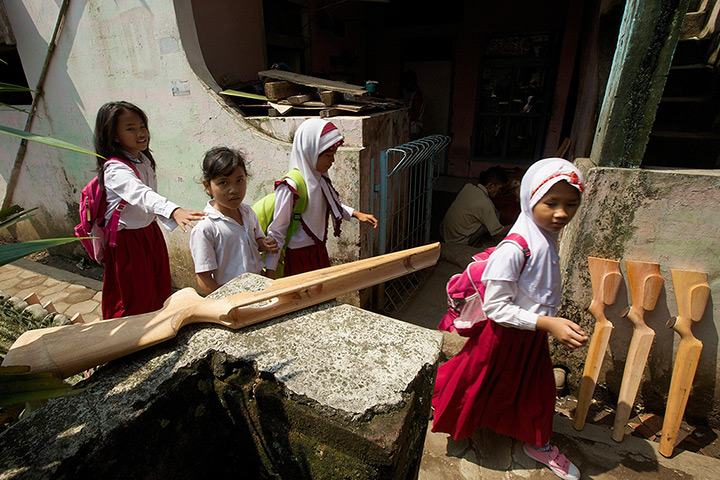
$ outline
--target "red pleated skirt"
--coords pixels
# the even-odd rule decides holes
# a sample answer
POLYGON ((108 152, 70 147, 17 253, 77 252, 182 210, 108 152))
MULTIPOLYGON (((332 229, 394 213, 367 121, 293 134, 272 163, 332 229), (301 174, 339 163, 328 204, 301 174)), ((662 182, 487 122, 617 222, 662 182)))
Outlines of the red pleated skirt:
POLYGON ((329 255, 324 243, 296 249, 287 248, 285 252, 284 267, 284 276, 289 276, 319 269, 329 267, 330 265, 329 255))
POLYGON ((556 392, 546 332, 522 330, 502 326, 489 320, 481 333, 468 339, 463 349, 453 358, 439 367, 433 396, 434 418, 433 432, 446 432, 456 439, 471 437, 477 428, 489 428, 497 433, 510 436, 524 442, 540 446, 546 445, 551 436, 556 392))
POLYGON ((154 222, 142 229, 124 229, 117 232, 116 247, 110 247, 106 249, 102 297, 102 308, 103 318, 107 319, 150 312, 160 309, 171 293, 171 281, 168 250, 158 223, 154 222))

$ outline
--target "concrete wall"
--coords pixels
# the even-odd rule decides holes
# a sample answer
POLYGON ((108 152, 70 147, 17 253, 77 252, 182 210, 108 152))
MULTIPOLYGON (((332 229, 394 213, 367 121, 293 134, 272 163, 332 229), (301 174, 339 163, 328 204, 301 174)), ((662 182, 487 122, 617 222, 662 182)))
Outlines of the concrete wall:
MULTIPOLYGON (((45 83, 45 90, 32 131, 54 136, 92 150, 92 138, 96 112, 104 102, 121 99, 135 103, 147 112, 152 137, 151 148, 158 163, 159 192, 185 208, 202 209, 208 199, 200 184, 200 162, 205 151, 218 144, 244 149, 250 162, 251 181, 246 200, 249 204, 271 190, 274 180, 286 171, 292 136, 302 118, 246 120, 218 94, 219 88, 206 67, 198 39, 190 0, 123 0, 106 4, 77 0, 72 2, 45 83)), ((28 148, 13 201, 27 208, 37 206, 41 208, 33 220, 21 224, 17 234, 21 239, 70 235, 77 220, 77 205, 80 189, 94 174, 95 158, 31 143, 28 148)), ((341 117, 334 120, 348 139, 331 174, 345 203, 353 206, 368 205, 371 186, 358 180, 369 153, 394 145, 388 142, 404 139, 392 133, 392 125, 403 120, 404 112, 381 114, 384 120, 371 120, 367 117, 341 117), (363 130, 378 121, 390 130, 382 137, 369 135, 363 130)), ((40 0, 24 0, 6 3, 8 14, 17 39, 18 48, 30 85, 35 86, 59 10, 58 5, 40 0)), ((170 252, 173 278, 176 286, 195 285, 187 235, 178 230, 166 235, 170 252)), ((346 223, 341 240, 330 239, 329 250, 334 261, 358 258, 360 254, 359 228, 356 223, 346 223)), ((14 137, 0 136, 0 193, 4 194, 7 180, 19 143, 14 137)), ((25 117, 13 111, 0 111, 0 123, 22 127, 25 117)))
MULTIPOLYGON (((616 303, 607 307, 606 314, 614 327, 595 396, 617 399, 632 331, 631 323, 621 315, 631 302, 624 261, 633 260, 659 263, 664 281, 664 287, 655 309, 646 313, 645 320, 656 334, 636 403, 642 403, 648 410, 663 414, 666 402, 679 336, 665 326, 668 319, 678 313, 670 269, 707 271, 711 294, 703 318, 693 326, 693 333, 704 344, 685 418, 703 421, 708 419, 716 425, 720 422, 719 353, 720 311, 720 258, 717 245, 720 234, 720 173, 713 171, 650 170, 642 169, 592 168, 587 160, 582 160, 588 186, 581 209, 562 239, 561 255, 565 269, 563 314, 581 323, 587 332, 592 332, 595 320, 582 308, 592 297, 587 261, 588 256, 619 260, 623 275, 623 282, 616 303)), ((569 380, 576 392, 581 377, 587 349, 568 353, 559 347, 554 351, 555 362, 570 366, 569 380)))
POLYGON ((257 78, 257 72, 267 69, 263 31, 263 21, 262 2, 258 0, 193 0, 193 16, 202 53, 208 69, 219 83, 224 86, 234 81, 251 81, 257 78))

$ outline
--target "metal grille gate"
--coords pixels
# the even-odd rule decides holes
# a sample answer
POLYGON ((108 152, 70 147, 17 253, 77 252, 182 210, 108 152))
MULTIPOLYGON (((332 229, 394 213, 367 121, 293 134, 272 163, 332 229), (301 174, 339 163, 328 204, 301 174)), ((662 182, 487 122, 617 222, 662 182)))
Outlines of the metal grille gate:
MULTIPOLYGON (((373 213, 380 222, 372 249, 374 255, 393 252, 422 245, 429 243, 431 222, 432 200, 432 189, 435 178, 435 166, 437 157, 451 141, 450 137, 442 135, 432 135, 385 150, 380 155, 379 166, 375 165, 374 159, 371 168, 376 199, 373 203, 373 213)), ((419 286, 429 270, 427 269, 385 283, 376 301, 376 308, 389 312, 400 309, 419 286)))

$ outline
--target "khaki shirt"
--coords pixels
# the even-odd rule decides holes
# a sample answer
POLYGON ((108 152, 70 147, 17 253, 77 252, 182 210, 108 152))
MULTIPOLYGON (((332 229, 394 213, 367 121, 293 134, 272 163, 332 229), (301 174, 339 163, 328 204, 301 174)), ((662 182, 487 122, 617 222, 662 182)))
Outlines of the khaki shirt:
POLYGON ((483 185, 475 185, 468 183, 462 189, 448 210, 440 226, 440 232, 445 242, 468 244, 469 237, 476 232, 484 225, 490 235, 494 236, 501 232, 503 227, 500 223, 496 209, 490 198, 486 189, 483 185))

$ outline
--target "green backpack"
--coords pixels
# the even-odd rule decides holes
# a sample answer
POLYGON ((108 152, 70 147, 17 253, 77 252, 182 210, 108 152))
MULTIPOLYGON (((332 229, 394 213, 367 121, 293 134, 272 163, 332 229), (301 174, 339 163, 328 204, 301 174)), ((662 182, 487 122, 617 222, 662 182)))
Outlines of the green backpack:
MULTIPOLYGON (((308 198, 306 184, 299 170, 294 169, 283 175, 283 179, 290 178, 296 185, 298 194, 295 202, 293 216, 289 227, 287 231, 284 245, 275 272, 275 277, 279 278, 283 276, 284 268, 284 252, 290 239, 297 231, 302 213, 304 212, 307 206, 308 198)), ((275 193, 273 192, 258 200, 252 207, 256 214, 263 232, 267 235, 267 230, 273 219, 275 203, 275 193)))

